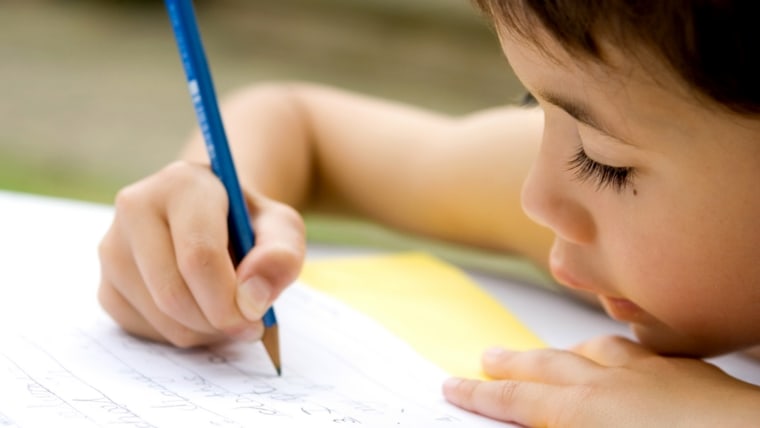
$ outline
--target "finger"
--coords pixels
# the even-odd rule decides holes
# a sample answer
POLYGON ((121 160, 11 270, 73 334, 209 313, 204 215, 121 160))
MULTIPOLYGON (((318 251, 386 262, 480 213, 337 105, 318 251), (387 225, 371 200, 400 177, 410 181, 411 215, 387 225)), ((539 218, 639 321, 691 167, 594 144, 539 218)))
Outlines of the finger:
POLYGON ((260 319, 282 291, 296 279, 300 271, 305 255, 305 229, 302 218, 296 211, 286 205, 266 200, 259 200, 254 211, 253 222, 257 235, 256 245, 250 253, 243 259, 238 268, 238 275, 240 282, 237 293, 237 303, 242 313, 249 319, 260 319))
POLYGON ((582 343, 572 348, 572 351, 593 361, 601 365, 609 367, 619 367, 629 364, 631 361, 654 355, 653 353, 640 345, 626 338, 619 336, 602 336, 582 343))
MULTIPOLYGON (((166 342, 165 337, 148 323, 137 310, 129 304, 129 302, 120 295, 115 288, 107 284, 102 284, 99 290, 98 296, 101 304, 109 314, 123 329, 132 334, 151 340, 159 342, 166 342)), ((183 326, 177 328, 171 335, 179 343, 184 347, 189 347, 201 345, 209 345, 223 340, 226 337, 219 335, 213 335, 205 334, 193 331, 183 326)))
POLYGON ((100 248, 102 276, 100 293, 102 293, 101 302, 105 308, 117 321, 121 325, 130 332, 156 339, 155 331, 158 333, 158 339, 169 342, 180 347, 188 347, 218 341, 215 336, 195 331, 180 323, 165 314, 158 308, 144 284, 129 252, 124 247, 126 243, 118 234, 118 228, 112 227, 102 242, 100 248), (131 319, 140 317, 150 326, 149 328, 131 319), (129 306, 134 312, 124 309, 129 306))
MULTIPOLYGON (((141 282, 145 285, 157 307, 166 315, 193 330, 210 334, 217 331, 206 319, 188 288, 176 265, 174 248, 166 220, 158 215, 160 211, 159 204, 146 200, 145 195, 149 192, 142 184, 122 190, 117 197, 117 214, 116 223, 120 225, 120 233, 128 243, 136 267, 140 274, 141 282)), ((137 296, 130 296, 139 289, 135 286, 122 291, 131 301, 138 300, 137 296)))
POLYGON ((161 334, 148 323, 110 283, 102 282, 98 291, 98 298, 101 305, 120 327, 132 334, 151 340, 161 342, 167 341, 161 334))
POLYGON ((156 341, 165 341, 163 337, 132 307, 127 300, 123 298, 111 284, 106 282, 101 282, 98 292, 98 298, 101 305, 112 318, 125 330, 130 333, 156 341))
POLYGON ((563 385, 579 383, 588 378, 590 374, 600 369, 599 365, 588 359, 570 352, 554 349, 541 349, 518 352, 509 351, 499 348, 492 348, 484 353, 482 360, 484 370, 486 374, 495 379, 507 379, 523 381, 547 383, 563 385))
POLYGON ((517 423, 526 426, 547 426, 548 417, 557 411, 558 387, 536 383, 516 381, 484 381, 453 378, 446 381, 443 386, 443 394, 448 401, 466 410, 498 420, 517 423))
POLYGON ((193 298, 205 318, 211 326, 232 336, 238 335, 250 327, 251 322, 244 317, 238 308, 235 299, 237 284, 235 269, 228 250, 227 201, 226 194, 221 182, 204 169, 197 177, 190 177, 191 183, 183 184, 188 188, 193 188, 192 192, 179 193, 173 197, 167 205, 167 220, 171 230, 171 238, 176 256, 176 265, 193 298), (198 195, 203 195, 203 202, 199 203, 198 195))

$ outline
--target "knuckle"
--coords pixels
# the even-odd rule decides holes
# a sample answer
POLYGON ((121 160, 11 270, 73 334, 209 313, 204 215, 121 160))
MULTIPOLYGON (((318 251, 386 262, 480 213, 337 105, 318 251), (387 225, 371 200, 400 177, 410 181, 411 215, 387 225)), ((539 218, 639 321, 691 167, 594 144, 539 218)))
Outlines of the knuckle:
POLYGON ((108 234, 99 242, 97 249, 98 256, 101 263, 106 262, 114 251, 114 246, 112 240, 108 234))
POLYGON ((286 221, 295 235, 294 243, 298 251, 298 255, 302 256, 306 250, 306 227, 303 218, 296 210, 291 207, 286 207, 286 213, 284 217, 286 221))
POLYGON ((184 287, 176 281, 164 281, 160 287, 156 287, 152 290, 151 294, 155 303, 157 308, 163 313, 172 318, 176 318, 180 315, 187 312, 189 308, 188 299, 184 292, 184 287))
POLYGON ((115 196, 114 205, 117 213, 123 216, 129 216, 140 206, 143 195, 141 188, 142 187, 140 183, 134 183, 119 190, 115 196))
POLYGON ((207 341, 205 336, 179 323, 173 323, 175 324, 164 333, 164 336, 169 343, 176 347, 185 349, 200 346, 206 344, 207 341))
POLYGON ((231 303, 229 308, 217 308, 219 307, 211 308, 212 307, 206 308, 204 314, 208 323, 214 329, 229 335, 241 329, 241 324, 243 321, 237 314, 232 304, 231 303))
POLYGON ((220 332, 224 335, 228 337, 233 337, 239 334, 244 328, 239 318, 237 317, 233 318, 229 316, 221 314, 217 316, 209 316, 209 324, 215 329, 220 332))
POLYGON ((179 271, 186 277, 192 277, 212 266, 216 258, 228 251, 221 245, 206 237, 196 235, 194 236, 185 236, 182 241, 178 250, 177 261, 179 271))
MULTIPOLYGON (((525 370, 541 369, 550 365, 557 361, 558 359, 565 352, 552 348, 544 349, 533 350, 515 354, 511 358, 513 363, 517 364, 525 370)), ((510 361, 505 361, 505 364, 510 364, 510 361)))
POLYGON ((468 379, 457 379, 455 384, 452 385, 452 396, 459 405, 467 409, 473 409, 474 404, 476 401, 476 397, 475 397, 479 382, 468 379))
POLYGON ((175 160, 167 165, 162 169, 158 172, 157 177, 161 180, 165 180, 169 179, 174 180, 186 180, 192 178, 192 165, 185 161, 179 160, 175 160))
POLYGON ((299 231, 305 231, 305 227, 303 219, 296 209, 288 205, 284 204, 276 204, 275 207, 277 211, 279 216, 287 223, 294 228, 299 231))
POLYGON ((623 349, 629 341, 621 336, 600 336, 592 339, 582 344, 582 349, 587 353, 596 355, 603 353, 608 354, 612 352, 617 352, 623 349))
POLYGON ((176 160, 162 169, 155 177, 159 182, 167 184, 173 188, 194 189, 201 189, 206 196, 217 195, 223 195, 226 197, 222 183, 218 180, 214 179, 209 167, 180 160, 176 160))
POLYGON ((498 393, 497 398, 500 403, 507 405, 515 401, 519 392, 519 383, 514 381, 502 381, 498 389, 498 393))
POLYGON ((142 336, 146 336, 148 332, 139 331, 134 328, 135 324, 134 316, 129 309, 129 304, 109 282, 102 281, 97 293, 98 302, 103 309, 121 328, 130 333, 142 336))
POLYGON ((578 385, 572 389, 572 393, 564 395, 563 397, 552 401, 558 408, 554 411, 548 412, 554 418, 549 421, 549 426, 588 426, 588 423, 583 423, 584 412, 588 407, 578 405, 578 403, 589 403, 595 394, 591 385, 578 385))
POLYGON ((118 302, 115 295, 116 292, 110 284, 102 280, 98 290, 97 297, 98 301, 102 308, 113 318, 118 322, 119 320, 115 318, 117 314, 118 316, 118 311, 115 310, 118 302))
POLYGON ((276 244, 270 246, 267 250, 266 264, 261 267, 263 276, 267 278, 276 288, 281 288, 293 281, 298 275, 303 258, 303 254, 299 248, 284 244, 276 244))
POLYGON ((287 229, 297 232, 301 232, 305 231, 305 225, 301 214, 293 207, 287 204, 283 203, 260 196, 254 196, 252 204, 254 204, 253 213, 266 213, 266 217, 274 221, 281 226, 287 226, 287 229))
POLYGON ((113 230, 111 229, 106 234, 99 243, 97 249, 98 256, 101 263, 102 270, 105 270, 110 264, 113 259, 116 258, 121 246, 117 245, 116 239, 113 235, 113 230))

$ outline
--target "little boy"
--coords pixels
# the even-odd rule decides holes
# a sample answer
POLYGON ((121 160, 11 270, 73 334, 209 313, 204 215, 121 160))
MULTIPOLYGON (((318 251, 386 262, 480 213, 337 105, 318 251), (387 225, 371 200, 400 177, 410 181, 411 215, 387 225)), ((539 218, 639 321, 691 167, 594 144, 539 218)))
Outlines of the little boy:
POLYGON ((442 391, 451 402, 484 415, 529 426, 741 426, 760 422, 760 388, 730 377, 699 358, 760 345, 760 198, 755 187, 760 181, 760 93, 756 18, 758 5, 736 1, 575 1, 477 0, 480 7, 493 18, 506 57, 541 108, 497 108, 456 118, 308 84, 270 84, 241 91, 226 104, 225 119, 259 243, 235 271, 227 253, 225 192, 208 168, 200 138, 195 135, 180 161, 118 193, 115 220, 101 246, 102 280, 99 297, 106 310, 129 332, 185 347, 231 338, 256 340, 262 335, 261 315, 297 274, 304 256, 304 230, 297 210, 325 210, 366 217, 403 230, 530 257, 547 266, 560 284, 596 296, 610 317, 629 323, 640 343, 620 338, 597 338, 568 351, 544 350, 518 353, 495 348, 484 353, 483 365, 494 381, 450 379, 442 391))

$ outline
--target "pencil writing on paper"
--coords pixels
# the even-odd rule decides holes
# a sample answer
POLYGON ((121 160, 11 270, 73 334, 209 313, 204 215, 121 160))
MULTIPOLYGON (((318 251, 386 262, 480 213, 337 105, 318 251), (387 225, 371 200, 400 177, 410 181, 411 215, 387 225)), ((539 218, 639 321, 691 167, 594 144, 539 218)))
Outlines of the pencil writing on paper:
POLYGON ((283 293, 281 310, 297 323, 283 326, 288 370, 282 377, 272 375, 262 358, 263 349, 236 344, 216 348, 183 350, 130 337, 104 317, 60 324, 56 326, 40 325, 38 329, 0 333, 5 346, 0 352, 0 419, 10 421, 2 426, 37 426, 76 427, 118 425, 138 427, 191 426, 317 426, 348 423, 375 426, 405 425, 419 427, 504 426, 445 404, 439 394, 440 382, 446 375, 416 354, 405 344, 367 318, 312 290, 296 285, 283 293))

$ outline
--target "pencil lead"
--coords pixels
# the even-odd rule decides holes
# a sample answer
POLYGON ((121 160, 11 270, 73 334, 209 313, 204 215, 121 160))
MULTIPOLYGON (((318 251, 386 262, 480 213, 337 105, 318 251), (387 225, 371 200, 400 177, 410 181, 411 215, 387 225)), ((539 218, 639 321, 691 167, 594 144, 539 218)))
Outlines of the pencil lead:
POLYGON ((280 353, 278 326, 275 324, 265 329, 262 339, 262 342, 277 372, 277 376, 281 376, 282 372, 281 368, 280 353))

